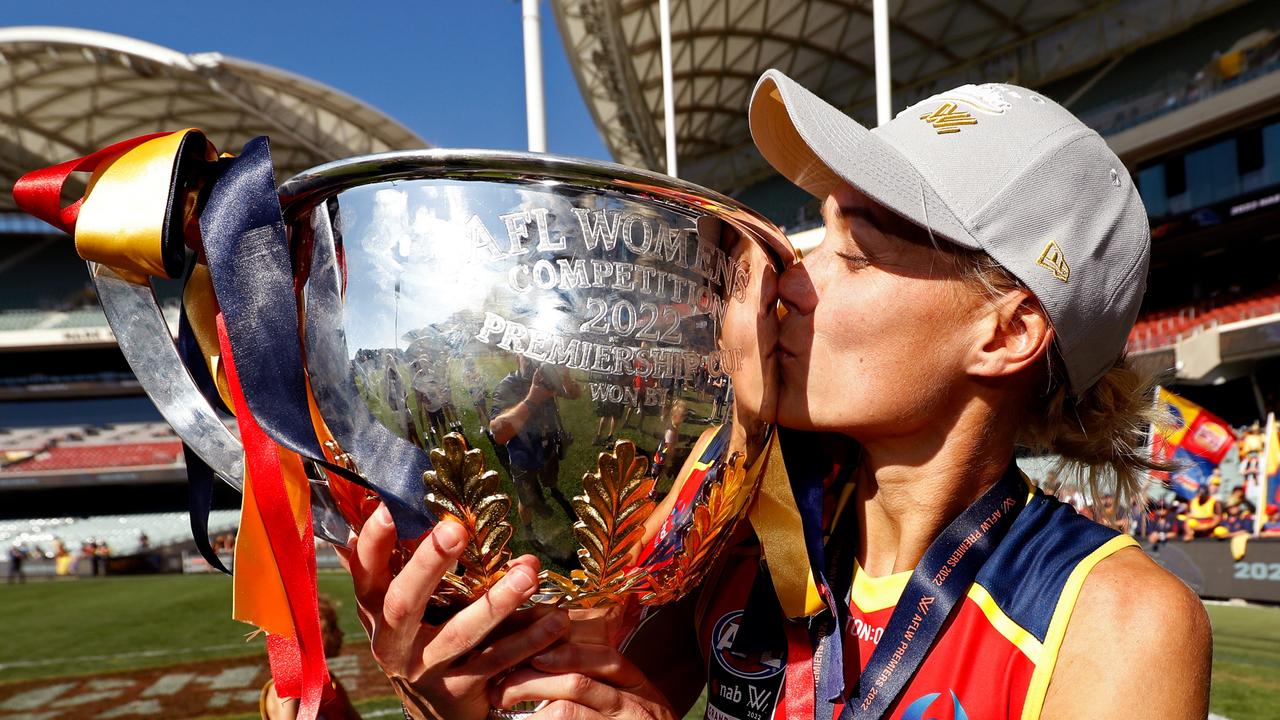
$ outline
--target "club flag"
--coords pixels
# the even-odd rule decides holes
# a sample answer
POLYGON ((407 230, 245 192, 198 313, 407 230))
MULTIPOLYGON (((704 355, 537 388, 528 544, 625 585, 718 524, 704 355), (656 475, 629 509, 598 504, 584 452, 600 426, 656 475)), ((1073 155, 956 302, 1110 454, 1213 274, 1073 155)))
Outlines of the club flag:
POLYGON ((1267 449, 1264 466, 1265 484, 1265 503, 1259 506, 1260 511, 1268 504, 1280 504, 1280 430, 1274 418, 1269 418, 1267 440, 1265 445, 1267 449))
POLYGON ((1159 391, 1159 400, 1165 412, 1165 417, 1157 427, 1152 439, 1153 459, 1171 462, 1173 467, 1169 474, 1168 484, 1179 497, 1186 499, 1193 497, 1200 486, 1208 482, 1209 477, 1236 440, 1236 436, 1227 423, 1198 405, 1162 388, 1159 391))

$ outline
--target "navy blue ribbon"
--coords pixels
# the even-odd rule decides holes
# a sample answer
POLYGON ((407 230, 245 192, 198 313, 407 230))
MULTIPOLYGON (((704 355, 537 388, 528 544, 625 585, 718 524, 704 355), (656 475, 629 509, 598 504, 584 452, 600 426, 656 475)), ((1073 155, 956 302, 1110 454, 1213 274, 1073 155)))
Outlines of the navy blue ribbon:
POLYGON ((209 565, 230 576, 231 571, 225 566, 210 544, 208 532, 208 519, 211 509, 214 478, 214 471, 184 442, 183 449, 188 479, 188 504, 190 524, 193 537, 197 549, 209 565))
MULTIPOLYGON (((840 720, 868 720, 882 718, 923 663, 935 639, 956 605, 965 595, 983 565, 1005 536, 1023 507, 1028 490, 1016 465, 1011 461, 1000 480, 947 526, 928 548, 913 573, 893 612, 882 636, 860 677, 857 697, 845 704, 840 720)), ((828 674, 829 668, 815 666, 815 674, 828 674)))
POLYGON ((272 439, 291 451, 320 463, 332 472, 377 492, 390 509, 400 538, 417 538, 435 523, 421 501, 424 494, 422 471, 430 466, 425 454, 408 443, 384 443, 379 454, 360 453, 377 459, 361 466, 361 476, 326 461, 311 421, 305 381, 292 260, 276 188, 267 138, 261 136, 248 142, 239 156, 219 162, 220 173, 200 217, 203 246, 247 403, 257 422, 272 439))

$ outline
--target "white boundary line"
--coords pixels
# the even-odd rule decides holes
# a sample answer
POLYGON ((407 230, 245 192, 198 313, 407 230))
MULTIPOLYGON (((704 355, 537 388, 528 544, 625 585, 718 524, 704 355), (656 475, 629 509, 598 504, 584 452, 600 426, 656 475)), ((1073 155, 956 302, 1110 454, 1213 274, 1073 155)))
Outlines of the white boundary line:
POLYGON ((102 655, 91 655, 21 661, 6 663, 0 663, 0 670, 22 667, 31 667, 67 663, 97 661, 127 658, 162 657, 167 656, 226 650, 247 647, 244 643, 219 645, 172 650, 160 650, 140 651, 102 655))

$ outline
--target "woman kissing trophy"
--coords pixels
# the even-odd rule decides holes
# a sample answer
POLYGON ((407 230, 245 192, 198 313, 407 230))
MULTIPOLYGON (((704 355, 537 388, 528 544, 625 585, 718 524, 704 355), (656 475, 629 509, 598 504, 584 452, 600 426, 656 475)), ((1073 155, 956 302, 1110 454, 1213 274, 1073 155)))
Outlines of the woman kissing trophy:
POLYGON ((448 518, 466 529, 466 549, 423 606, 427 623, 441 623, 482 596, 512 568, 513 557, 533 554, 538 586, 528 603, 623 616, 614 640, 623 642, 642 609, 674 601, 697 584, 748 509, 765 473, 775 401, 776 277, 795 255, 779 229, 731 199, 673 178, 606 163, 520 153, 430 150, 358 157, 316 167, 276 187, 266 137, 250 141, 238 157, 222 156, 198 129, 139 137, 23 177, 14 190, 20 207, 74 235, 119 344, 146 391, 187 446, 195 540, 218 567, 204 534, 211 478, 218 477, 242 490, 244 500, 235 566, 235 617, 264 629, 278 693, 301 698, 301 716, 314 718, 328 684, 316 617, 314 535, 342 548, 384 503, 397 533, 396 573, 436 522, 448 518), (156 302, 151 277, 183 279, 183 311, 175 340, 156 302), (60 198, 64 181, 73 171, 92 174, 84 198, 60 198))

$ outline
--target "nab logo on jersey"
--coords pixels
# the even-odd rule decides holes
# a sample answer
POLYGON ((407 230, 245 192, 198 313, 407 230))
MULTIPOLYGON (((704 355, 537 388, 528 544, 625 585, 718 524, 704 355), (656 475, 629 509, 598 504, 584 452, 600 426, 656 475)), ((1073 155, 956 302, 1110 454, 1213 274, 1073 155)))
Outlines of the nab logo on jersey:
POLYGON ((718 665, 734 676, 746 679, 760 679, 773 677, 781 673, 785 665, 785 656, 767 652, 751 656, 730 651, 738 631, 742 610, 737 610, 722 616, 713 629, 712 640, 712 650, 718 665))
MULTIPOLYGON (((911 702, 901 716, 901 720, 943 720, 937 716, 931 716, 925 719, 925 713, 930 711, 931 707, 937 699, 941 697, 941 693, 929 693, 911 702)), ((954 692, 949 691, 952 701, 953 711, 952 720, 968 720, 968 716, 954 692)))

